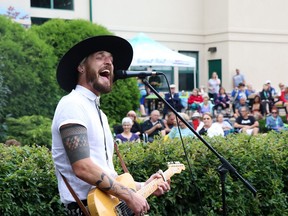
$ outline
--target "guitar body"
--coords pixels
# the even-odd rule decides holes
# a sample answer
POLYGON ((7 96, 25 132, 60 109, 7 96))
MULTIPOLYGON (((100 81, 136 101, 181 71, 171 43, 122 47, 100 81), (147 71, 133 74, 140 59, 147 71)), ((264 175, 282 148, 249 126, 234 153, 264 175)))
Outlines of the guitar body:
MULTIPOLYGON (((97 188, 93 188, 89 193, 87 198, 89 211, 90 211, 91 216, 117 216, 117 214, 115 210, 116 206, 120 203, 119 199, 113 196, 103 192, 97 188)), ((136 190, 136 186, 133 177, 128 173, 124 173, 116 178, 116 180, 125 186, 130 188, 134 190, 136 190)))
MULTIPOLYGON (((130 208, 128 207, 126 203, 113 196, 103 192, 97 188, 93 188, 89 193, 87 197, 88 206, 91 216, 134 216, 134 214, 130 208)), ((139 190, 136 193, 146 198, 150 196, 153 192, 157 190, 159 184, 165 181, 176 173, 180 173, 183 169, 184 171, 186 167, 178 162, 168 163, 168 169, 164 172, 161 170, 157 171, 162 175, 163 178, 156 178, 152 180, 147 184, 139 190)), ((117 181, 128 188, 130 188, 136 192, 136 185, 132 176, 128 173, 124 173, 116 178, 116 182, 117 181)))

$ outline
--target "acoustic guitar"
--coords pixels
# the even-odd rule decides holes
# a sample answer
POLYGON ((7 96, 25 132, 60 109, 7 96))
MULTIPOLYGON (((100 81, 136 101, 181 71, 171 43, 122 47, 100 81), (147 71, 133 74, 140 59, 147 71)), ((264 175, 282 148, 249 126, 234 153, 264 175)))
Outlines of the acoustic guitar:
MULTIPOLYGON (((87 198, 88 206, 91 216, 132 216, 135 214, 129 208, 125 202, 120 200, 114 196, 107 194, 96 188, 93 188, 89 193, 87 198)), ((185 170, 185 166, 178 162, 174 163, 168 163, 168 168, 165 172, 159 171, 163 173, 162 174, 163 178, 155 179, 146 185, 136 192, 146 198, 150 196, 153 192, 157 190, 158 184, 164 182, 167 178, 167 180, 171 178, 174 174, 179 173, 183 170, 185 170)), ((121 183, 125 186, 130 188, 136 191, 136 185, 134 181, 132 176, 128 173, 124 173, 116 178, 117 181, 121 183)))

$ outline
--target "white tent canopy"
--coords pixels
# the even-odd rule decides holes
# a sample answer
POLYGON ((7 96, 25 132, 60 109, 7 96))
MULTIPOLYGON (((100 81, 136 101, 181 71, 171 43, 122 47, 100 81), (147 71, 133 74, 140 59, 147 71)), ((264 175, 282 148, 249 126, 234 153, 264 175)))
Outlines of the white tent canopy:
POLYGON ((172 50, 153 40, 142 33, 139 33, 138 35, 131 39, 129 41, 133 48, 134 53, 132 62, 130 66, 165 66, 186 67, 195 67, 196 63, 195 58, 190 57, 179 53, 172 50))

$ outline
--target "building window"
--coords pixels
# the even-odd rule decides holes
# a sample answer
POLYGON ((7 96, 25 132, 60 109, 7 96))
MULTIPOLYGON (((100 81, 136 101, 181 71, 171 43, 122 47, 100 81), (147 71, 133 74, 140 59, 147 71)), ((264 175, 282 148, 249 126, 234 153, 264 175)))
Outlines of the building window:
POLYGON ((47 8, 54 9, 72 10, 74 9, 74 4, 73 0, 31 0, 31 7, 47 8))
POLYGON ((188 51, 179 51, 179 53, 186 55, 190 57, 194 57, 196 60, 196 68, 186 67, 179 67, 179 91, 182 90, 187 91, 191 91, 199 85, 198 80, 199 80, 198 67, 198 52, 188 51))
POLYGON ((40 25, 44 23, 49 20, 51 19, 49 18, 43 18, 35 17, 31 17, 31 21, 32 25, 40 25))

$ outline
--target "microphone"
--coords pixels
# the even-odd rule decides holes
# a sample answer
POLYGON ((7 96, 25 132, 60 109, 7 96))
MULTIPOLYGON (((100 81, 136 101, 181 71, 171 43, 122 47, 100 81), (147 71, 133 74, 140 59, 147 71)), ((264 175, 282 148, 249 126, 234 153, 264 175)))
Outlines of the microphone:
POLYGON ((121 70, 117 70, 114 75, 114 80, 120 79, 124 79, 132 77, 135 77, 144 78, 148 76, 155 75, 163 75, 163 73, 162 72, 150 71, 152 72, 146 71, 131 71, 121 70))

